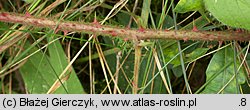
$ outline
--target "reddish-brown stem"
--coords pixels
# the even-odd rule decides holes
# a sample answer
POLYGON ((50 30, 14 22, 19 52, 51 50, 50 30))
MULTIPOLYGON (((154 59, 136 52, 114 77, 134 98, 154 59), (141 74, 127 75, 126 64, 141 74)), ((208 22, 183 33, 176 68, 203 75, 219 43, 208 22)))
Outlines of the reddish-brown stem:
POLYGON ((56 20, 44 18, 28 17, 27 16, 14 13, 2 12, 0 12, 0 21, 4 22, 17 23, 23 24, 26 25, 30 25, 40 27, 53 28, 54 30, 57 25, 56 29, 66 31, 74 31, 86 33, 89 33, 97 35, 105 35, 115 37, 119 37, 123 39, 131 40, 136 39, 138 40, 143 39, 156 39, 177 40, 194 40, 213 41, 211 40, 220 41, 228 41, 232 40, 245 41, 249 41, 250 39, 250 34, 247 32, 222 31, 191 31, 193 30, 179 31, 170 30, 168 31, 155 30, 147 29, 143 30, 143 32, 137 29, 130 29, 118 27, 113 27, 105 25, 100 25, 93 23, 87 23, 68 21, 62 21, 58 23, 58 21, 56 20))

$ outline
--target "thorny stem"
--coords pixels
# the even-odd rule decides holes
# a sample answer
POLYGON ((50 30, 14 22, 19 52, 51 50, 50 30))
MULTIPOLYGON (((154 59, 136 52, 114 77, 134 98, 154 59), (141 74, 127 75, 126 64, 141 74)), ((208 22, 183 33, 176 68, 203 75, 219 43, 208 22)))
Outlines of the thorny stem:
POLYGON ((61 21, 59 24, 57 20, 56 20, 44 18, 40 18, 29 16, 22 15, 15 13, 4 12, 0 12, 0 21, 4 22, 17 23, 23 24, 26 25, 30 25, 40 27, 52 28, 53 30, 56 26, 58 30, 69 31, 73 31, 92 34, 99 35, 105 35, 109 36, 122 38, 128 40, 133 40, 138 39, 136 40, 147 39, 156 39, 177 40, 193 40, 214 41, 229 41, 233 40, 242 41, 250 41, 250 33, 246 32, 224 31, 198 31, 198 32, 190 30, 184 30, 186 31, 178 30, 179 31, 171 30, 158 30, 146 29, 140 30, 134 29, 130 29, 118 27, 113 27, 99 24, 94 22, 95 23, 72 22, 74 21, 61 21))

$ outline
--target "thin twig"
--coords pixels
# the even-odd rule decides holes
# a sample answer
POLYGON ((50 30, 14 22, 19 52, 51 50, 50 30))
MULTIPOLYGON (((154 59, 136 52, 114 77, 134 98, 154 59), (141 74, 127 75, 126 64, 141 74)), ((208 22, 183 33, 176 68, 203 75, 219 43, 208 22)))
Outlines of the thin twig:
POLYGON ((135 40, 134 43, 135 43, 134 47, 135 49, 135 53, 134 68, 134 75, 133 86, 132 90, 133 88, 133 94, 137 94, 139 85, 138 83, 139 77, 140 62, 141 56, 141 46, 139 46, 139 41, 135 40))

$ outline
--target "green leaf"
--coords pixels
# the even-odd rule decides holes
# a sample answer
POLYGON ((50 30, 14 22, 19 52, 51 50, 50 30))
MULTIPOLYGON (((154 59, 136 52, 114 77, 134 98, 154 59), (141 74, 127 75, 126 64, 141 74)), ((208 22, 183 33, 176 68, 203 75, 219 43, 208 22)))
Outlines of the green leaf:
POLYGON ((203 9, 203 4, 202 0, 180 0, 176 6, 175 8, 175 12, 181 13, 185 13, 191 11, 198 11, 202 9, 203 9))
MULTIPOLYGON (((66 56, 64 51, 59 41, 58 40, 48 46, 49 56, 50 54, 49 60, 51 64, 52 67, 57 74, 60 75, 67 66, 69 63, 66 56)), ((67 89, 68 93, 84 93, 83 88, 73 68, 74 67, 70 67, 68 71, 65 74, 65 76, 69 75, 69 79, 67 79, 67 81, 63 83, 64 85, 67 89)), ((57 89, 55 93, 64 93, 65 91, 63 87, 61 85, 61 87, 57 89)), ((48 41, 50 41, 49 39, 48 41)))
MULTIPOLYGON (((195 60, 199 57, 205 54, 209 49, 210 48, 197 48, 194 50, 192 50, 192 52, 184 55, 186 56, 184 57, 185 63, 187 63, 195 60)), ((176 77, 179 77, 183 75, 182 70, 180 66, 180 62, 176 63, 172 69, 173 73, 176 77)), ((178 60, 179 57, 178 56, 176 60, 178 60)), ((166 55, 165 57, 167 57, 166 55)))
MULTIPOLYGON (((184 55, 185 55, 184 59, 185 63, 187 63, 194 60, 199 57, 205 54, 209 49, 210 48, 195 48, 197 49, 193 49, 192 52, 187 54, 185 52, 186 52, 185 50, 183 56, 184 55)), ((179 53, 177 45, 177 43, 172 43, 171 45, 171 43, 165 48, 164 49, 164 53, 165 61, 167 62, 169 61, 179 53)), ((181 64, 180 63, 179 57, 176 57, 173 61, 172 59, 171 65, 172 63, 175 68, 177 66, 181 64)))
POLYGON ((207 18, 205 18, 201 16, 201 17, 198 18, 193 20, 193 22, 191 22, 185 26, 180 29, 181 30, 192 30, 194 26, 195 23, 195 27, 196 26, 198 30, 205 30, 203 28, 210 23, 205 19, 207 18))
POLYGON ((203 0, 206 8, 213 16, 221 22, 229 26, 235 27, 238 28, 242 28, 250 30, 250 9, 250 0, 203 0))
POLYGON ((194 60, 199 57, 205 54, 209 49, 210 48, 198 48, 194 50, 190 53, 189 54, 185 54, 186 60, 185 62, 189 62, 194 60))
MULTIPOLYGON (((178 48, 178 47, 177 43, 173 42, 175 43, 169 43, 169 44, 165 49, 164 47, 164 51, 163 54, 164 52, 165 62, 166 62, 170 61, 175 55, 179 53, 178 48)), ((179 57, 176 57, 175 59, 171 61, 171 65, 172 63, 174 66, 175 67, 181 64, 180 63, 179 57)))
MULTIPOLYGON (((220 93, 226 93, 224 94, 231 93, 237 93, 238 89, 237 88, 238 85, 236 83, 236 78, 234 78, 223 90, 223 88, 230 80, 234 75, 235 74, 234 71, 234 53, 233 49, 229 47, 227 47, 222 50, 218 51, 213 57, 210 62, 206 71, 206 79, 207 83, 208 83, 206 87, 202 93, 206 93, 204 94, 211 93, 217 93, 221 90, 223 91, 220 93), (224 69, 222 72, 218 73, 223 67, 224 69), (208 82, 211 78, 215 78, 210 82, 208 82), (230 65, 228 66, 225 68, 226 65, 230 65)), ((243 84, 245 81, 243 70, 241 69, 238 73, 237 78, 238 76, 238 84, 243 84)), ((238 68, 240 64, 237 60, 237 66, 238 68)))
MULTIPOLYGON (((163 29, 166 29, 171 27, 174 26, 174 21, 172 17, 168 15, 166 15, 163 23, 162 26, 163 29)), ((161 18, 160 19, 161 15, 159 13, 156 17, 156 22, 158 26, 160 24, 158 24, 161 18)))
MULTIPOLYGON (((64 52, 59 42, 60 41, 57 41, 53 43, 49 47, 48 49, 50 53, 50 57, 46 54, 40 51, 35 54, 29 58, 23 66, 19 69, 22 76, 24 80, 25 85, 27 89, 28 93, 41 94, 47 93, 47 92, 58 77, 61 73, 63 68, 65 68, 68 63, 64 52)), ((65 91, 65 89, 61 87, 56 90, 55 93, 85 93, 72 67, 71 69, 71 73, 68 79, 63 83, 66 89, 65 91)), ((39 49, 37 48, 33 48, 26 54, 29 55, 39 49)), ((29 47, 30 45, 29 43, 25 43, 25 48, 29 47)))
MULTIPOLYGON (((49 88, 52 84, 51 80, 55 79, 53 74, 53 67, 52 69, 50 65, 49 67, 49 61, 47 60, 48 56, 43 54, 42 52, 38 52, 29 58, 23 66, 19 69, 22 76, 24 80, 25 86, 29 94, 30 93, 46 93, 49 88)), ((26 54, 28 55, 38 50, 37 48, 33 48, 26 54)), ((25 44, 25 48, 27 48, 31 45, 28 43, 27 43, 25 44)))
POLYGON ((142 22, 141 26, 145 28, 147 27, 148 21, 150 10, 151 0, 143 0, 143 3, 141 15, 142 22))

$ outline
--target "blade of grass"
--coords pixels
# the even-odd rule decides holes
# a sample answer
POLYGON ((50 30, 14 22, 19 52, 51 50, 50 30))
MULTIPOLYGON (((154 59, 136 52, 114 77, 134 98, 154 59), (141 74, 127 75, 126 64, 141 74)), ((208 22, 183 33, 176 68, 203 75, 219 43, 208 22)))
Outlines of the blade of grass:
MULTIPOLYGON (((238 74, 237 76, 238 72, 237 69, 238 71, 237 66, 237 41, 233 41, 233 45, 234 49, 233 47, 234 53, 234 74, 233 79, 234 77, 236 81, 235 81, 237 90, 236 94, 237 92, 237 94, 241 92, 240 91, 238 80, 238 74)), ((225 84, 227 85, 233 80, 231 79, 230 78, 229 83, 225 84)))
POLYGON ((151 0, 143 0, 143 3, 141 15, 142 22, 141 26, 144 28, 146 28, 148 24, 149 12, 150 10, 151 0))
MULTIPOLYGON (((162 70, 163 72, 164 67, 165 69, 167 65, 168 66, 176 57, 179 57, 177 56, 181 53, 176 54, 174 57, 173 57, 167 62, 165 63, 161 70, 158 71, 148 82, 145 86, 140 89, 142 90, 148 87, 153 80, 159 75, 162 70)), ((192 44, 183 49, 182 52, 193 46, 197 44, 199 42, 196 42, 192 44)), ((140 92, 141 94, 141 91, 140 92)))
MULTIPOLYGON (((180 58, 181 65, 182 69, 183 75, 185 82, 187 90, 187 93, 191 93, 192 95, 192 91, 189 85, 188 80, 186 75, 185 64, 183 59, 181 46, 180 41, 177 41, 178 45, 178 47, 180 58)), ((172 10, 175 27, 175 30, 178 30, 176 20, 176 15, 174 11, 174 4, 172 4, 172 10)), ((172 1, 173 3, 173 0, 172 1)))
MULTIPOLYGON (((164 83, 166 89, 169 94, 171 94, 171 92, 167 83, 166 78, 163 72, 164 71, 160 71, 160 73, 162 80, 164 83)), ((163 68, 161 66, 160 61, 158 57, 157 53, 154 49, 153 54, 154 58, 158 68, 158 70, 162 70, 163 68)))

